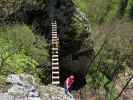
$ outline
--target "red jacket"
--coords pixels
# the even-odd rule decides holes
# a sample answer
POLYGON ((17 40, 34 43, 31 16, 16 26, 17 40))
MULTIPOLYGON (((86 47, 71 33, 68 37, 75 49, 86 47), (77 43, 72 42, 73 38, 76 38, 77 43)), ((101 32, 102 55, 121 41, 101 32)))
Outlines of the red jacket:
POLYGON ((72 86, 74 82, 74 79, 71 79, 69 76, 65 81, 65 85, 67 89, 70 89, 72 86))

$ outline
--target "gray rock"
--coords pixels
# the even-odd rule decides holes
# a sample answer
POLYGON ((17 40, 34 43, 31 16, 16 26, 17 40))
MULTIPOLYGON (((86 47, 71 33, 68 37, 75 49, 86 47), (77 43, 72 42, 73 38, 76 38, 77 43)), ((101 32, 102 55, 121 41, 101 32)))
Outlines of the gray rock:
POLYGON ((59 87, 51 85, 47 85, 49 86, 41 86, 39 90, 41 99, 44 100, 75 100, 73 96, 71 99, 71 97, 66 95, 64 91, 64 88, 59 87))
POLYGON ((35 79, 32 75, 22 74, 18 75, 14 74, 11 75, 10 74, 7 78, 7 82, 12 84, 12 86, 9 90, 8 88, 8 94, 15 97, 23 98, 28 97, 33 98, 37 98, 38 100, 39 94, 36 88, 37 82, 36 84, 35 79))
POLYGON ((7 93, 0 93, 0 100, 41 100, 40 97, 17 97, 10 95, 7 93))
POLYGON ((22 84, 22 80, 21 82, 19 75, 13 74, 12 74, 8 76, 6 82, 13 84, 17 84, 18 83, 22 84))
POLYGON ((27 87, 32 85, 36 85, 38 83, 34 82, 37 80, 31 75, 23 74, 18 75, 16 74, 12 74, 8 76, 6 81, 9 83, 15 84, 19 84, 24 86, 28 86, 27 87))
POLYGON ((34 78, 32 77, 34 76, 28 75, 24 75, 26 74, 17 75, 13 74, 8 76, 7 81, 8 82, 12 84, 12 87, 8 89, 8 93, 0 93, 0 100, 75 100, 74 98, 66 95, 64 91, 64 88, 58 87, 53 85, 43 86, 39 86, 39 88, 36 88, 37 83, 36 83, 34 78))
POLYGON ((8 90, 8 94, 11 95, 21 97, 27 96, 28 92, 27 94, 27 91, 25 91, 25 88, 21 86, 14 84, 16 85, 14 85, 9 89, 8 90))

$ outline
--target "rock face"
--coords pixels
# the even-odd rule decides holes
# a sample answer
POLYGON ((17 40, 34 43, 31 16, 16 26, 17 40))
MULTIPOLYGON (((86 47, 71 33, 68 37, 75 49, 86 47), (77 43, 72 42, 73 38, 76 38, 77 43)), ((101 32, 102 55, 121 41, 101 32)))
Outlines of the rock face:
POLYGON ((76 100, 74 98, 70 98, 70 97, 66 95, 63 88, 54 86, 53 85, 49 85, 47 86, 41 86, 39 90, 41 99, 44 100, 76 100))
POLYGON ((22 75, 11 74, 13 75, 9 75, 7 78, 7 82, 12 84, 12 87, 8 89, 8 95, 14 96, 14 98, 30 98, 34 100, 36 97, 36 100, 41 100, 39 96, 39 92, 37 90, 37 86, 36 88, 37 84, 35 81, 36 80, 32 75, 20 74, 22 75))
POLYGON ((64 88, 59 87, 51 85, 45 86, 39 86, 35 80, 37 80, 31 75, 22 74, 20 75, 12 74, 7 77, 7 82, 12 84, 11 88, 9 88, 7 93, 0 93, 0 98, 1 98, 0 100, 76 100, 72 97, 70 97, 65 94, 64 89, 64 88))

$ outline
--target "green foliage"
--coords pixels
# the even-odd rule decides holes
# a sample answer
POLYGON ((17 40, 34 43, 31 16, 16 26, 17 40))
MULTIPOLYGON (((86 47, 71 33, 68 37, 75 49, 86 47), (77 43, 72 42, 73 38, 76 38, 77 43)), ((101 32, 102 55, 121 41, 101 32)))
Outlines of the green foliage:
MULTIPOLYGON (((47 76, 45 75, 49 72, 43 73, 40 68, 37 68, 38 65, 44 62, 48 62, 48 52, 47 47, 48 47, 46 42, 44 38, 38 35, 33 33, 29 27, 23 24, 22 25, 18 24, 17 24, 13 26, 8 26, 0 27, 0 76, 6 77, 8 74, 15 73, 19 74, 22 73, 26 73, 34 75, 38 77, 41 75, 47 76)), ((45 70, 45 68, 47 66, 43 66, 45 70)), ((47 81, 46 79, 45 81, 47 81)))
POLYGON ((1 10, 0 17, 3 18, 8 17, 10 15, 15 13, 22 8, 25 7, 29 10, 35 9, 36 10, 40 9, 44 9, 45 5, 44 1, 45 2, 46 1, 40 0, 31 0, 33 1, 29 0, 0 0, 0 6, 1 10))
POLYGON ((1 75, 5 75, 5 76, 11 73, 18 73, 16 74, 25 73, 23 72, 33 74, 35 75, 37 71, 36 67, 38 63, 35 60, 31 59, 31 57, 25 55, 23 51, 15 48, 15 46, 11 43, 11 39, 9 43, 7 40, 1 39, 0 40, 0 62, 1 60, 0 65, 1 63, 0 68, 0 73, 1 75))
POLYGON ((18 73, 17 74, 23 73, 26 72, 24 73, 35 74, 36 72, 36 67, 38 63, 34 60, 27 56, 23 54, 22 55, 20 51, 20 54, 15 54, 11 57, 6 60, 5 62, 7 65, 8 66, 3 69, 5 71, 2 71, 7 73, 8 71, 13 73, 14 72, 18 73))
POLYGON ((75 2, 77 6, 78 7, 79 7, 81 11, 86 12, 87 12, 88 2, 90 0, 82 0, 82 3, 81 0, 75 0, 75 2))
POLYGON ((125 15, 128 16, 132 17, 132 10, 133 4, 133 0, 128 0, 128 5, 127 6, 125 15))
MULTIPOLYGON (((112 1, 108 0, 76 0, 77 3, 76 3, 78 7, 88 15, 91 21, 91 22, 95 23, 99 23, 104 22, 105 19, 110 12, 111 16, 110 17, 114 16, 114 14, 111 14, 117 12, 113 9, 116 7, 115 4, 115 2, 112 3, 112 1), (113 5, 111 9, 111 4, 113 5), (114 5, 115 7, 113 7, 114 5)), ((117 1, 119 0, 115 0, 113 1, 117 1)))
POLYGON ((90 19, 93 24, 108 22, 110 22, 114 20, 115 18, 120 17, 129 16, 127 17, 133 18, 132 15, 133 0, 75 0, 77 7, 81 9, 83 11, 88 15, 90 19))
POLYGON ((25 25, 19 25, 19 24, 14 26, 3 28, 1 28, 1 30, 0 37, 5 39, 7 40, 11 40, 13 43, 15 47, 16 48, 22 50, 23 50, 23 53, 24 51, 26 55, 31 57, 40 63, 42 63, 47 60, 48 56, 48 52, 47 48, 48 46, 45 39, 42 37, 38 35, 36 35, 33 33, 32 32, 30 28, 25 25))
POLYGON ((3 91, 6 85, 6 79, 4 75, 0 75, 0 89, 2 90, 3 88, 3 91))
MULTIPOLYGON (((106 100, 113 100, 118 94, 116 87, 115 81, 117 80, 119 74, 123 73, 127 68, 132 66, 131 62, 132 58, 131 57, 133 50, 133 43, 131 38, 133 37, 132 32, 132 28, 131 28, 133 24, 125 19, 121 20, 116 20, 110 24, 109 23, 105 23, 99 26, 98 24, 93 31, 92 38, 93 36, 94 43, 94 47, 97 55, 91 67, 90 66, 90 71, 88 76, 87 78, 88 82, 88 86, 92 88, 97 90, 98 89, 100 93, 103 92, 104 92, 103 96, 105 96, 106 100), (98 52, 98 56, 97 54, 98 52), (130 61, 130 65, 129 63, 130 61)), ((124 83, 124 80, 123 81, 124 83)))
POLYGON ((2 39, 0 36, 0 89, 4 89, 6 85, 6 83, 5 78, 10 74, 14 74, 12 73, 17 74, 24 73, 31 74, 37 77, 38 77, 38 70, 36 66, 38 65, 37 61, 36 61, 29 56, 26 55, 23 49, 19 50, 21 49, 16 48, 12 41, 10 40, 2 39))
MULTIPOLYGON (((89 44, 93 43, 90 41, 84 41, 86 36, 87 35, 83 36, 81 32, 87 32, 82 22, 78 19, 73 19, 73 14, 76 11, 74 7, 78 8, 87 15, 91 22, 92 26, 92 37, 94 41, 94 47, 96 54, 99 53, 95 60, 90 68, 90 71, 87 77, 87 83, 88 87, 97 91, 103 95, 106 100, 113 100, 118 93, 115 87, 115 81, 118 75, 123 72, 126 67, 132 67, 133 40, 132 42, 133 38, 132 31, 133 23, 126 20, 127 19, 122 19, 124 17, 133 18, 133 0, 74 0, 76 6, 71 1, 63 0, 56 0, 49 5, 47 0, 0 0, 0 8, 2 8, 0 15, 5 18, 9 15, 14 14, 23 17, 20 13, 24 13, 25 19, 28 19, 27 23, 32 24, 34 29, 43 33, 48 33, 49 29, 49 18, 47 18, 51 12, 50 5, 58 1, 59 7, 55 6, 56 9, 52 11, 58 10, 55 15, 58 19, 60 24, 58 28, 61 33, 65 34, 64 37, 69 37, 65 40, 72 40, 72 43, 70 42, 69 45, 72 44, 72 48, 70 45, 70 50, 67 50, 68 54, 71 53, 71 48, 73 52, 79 49, 79 44, 84 44, 83 41, 89 44), (118 21, 117 18, 121 18, 122 20, 118 21), (71 27, 72 22, 74 22, 71 27), (102 50, 99 52, 100 48, 102 50), (47 6, 44 5, 47 3, 47 6), (47 14, 45 12, 46 10, 47 14)), ((20 25, 18 24, 14 26, 1 27, 0 32, 0 80, 2 80, 4 76, 1 75, 6 75, 10 73, 22 73, 24 72, 39 75, 46 83, 50 82, 51 77, 50 75, 51 71, 50 66, 48 59, 48 46, 45 39, 38 35, 33 33, 30 28, 25 25, 20 25), (47 65, 42 65, 39 69, 35 67, 39 64, 45 63, 47 65)), ((97 99, 101 99, 99 95, 97 95, 97 99)), ((65 47, 65 43, 61 46, 65 47)))
POLYGON ((89 87, 89 90, 96 91, 95 93, 97 98, 97 100, 101 100, 102 97, 106 98, 106 100, 114 100, 114 99, 117 95, 118 93, 115 87, 115 82, 111 80, 111 78, 107 76, 109 75, 113 74, 112 73, 108 71, 111 71, 115 68, 109 69, 104 69, 108 72, 106 74, 104 73, 103 72, 101 68, 100 69, 101 65, 93 64, 87 77, 87 87, 89 87))

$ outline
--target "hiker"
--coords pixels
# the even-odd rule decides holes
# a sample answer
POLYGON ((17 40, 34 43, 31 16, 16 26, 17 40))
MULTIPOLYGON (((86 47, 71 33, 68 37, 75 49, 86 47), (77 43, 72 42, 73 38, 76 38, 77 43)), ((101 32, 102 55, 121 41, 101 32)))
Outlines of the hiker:
POLYGON ((74 81, 75 81, 75 76, 74 75, 70 75, 70 76, 66 78, 65 82, 64 86, 65 84, 64 88, 65 86, 65 94, 73 98, 73 96, 71 94, 72 89, 74 81))

